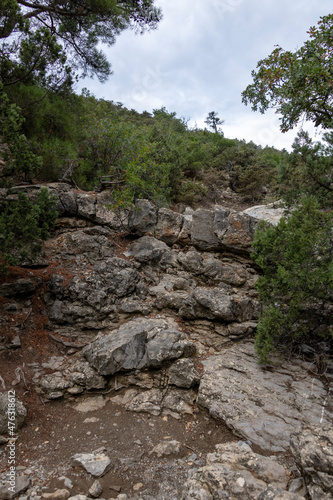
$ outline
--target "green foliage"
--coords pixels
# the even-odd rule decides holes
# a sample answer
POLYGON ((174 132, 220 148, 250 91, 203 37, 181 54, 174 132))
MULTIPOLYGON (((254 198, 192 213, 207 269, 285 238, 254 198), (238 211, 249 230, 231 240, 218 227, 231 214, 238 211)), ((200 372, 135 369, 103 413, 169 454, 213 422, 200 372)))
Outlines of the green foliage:
POLYGON ((40 250, 40 240, 45 240, 49 237, 50 231, 53 227, 57 217, 55 197, 50 197, 47 189, 44 188, 39 191, 36 200, 32 201, 28 199, 27 195, 19 192, 17 201, 11 201, 6 203, 4 210, 0 216, 0 256, 4 264, 16 265, 27 259, 33 258, 40 250))
POLYGON ((324 134, 324 143, 318 142, 314 143, 307 132, 301 131, 298 135, 293 144, 293 151, 280 166, 280 181, 282 184, 281 192, 285 200, 290 205, 296 202, 304 195, 310 195, 315 197, 318 201, 321 207, 327 208, 332 207, 333 201, 333 132, 324 134))
POLYGON ((6 185, 12 177, 23 173, 27 180, 41 168, 41 158, 37 157, 32 151, 30 145, 22 131, 22 125, 24 121, 19 107, 15 104, 11 103, 0 81, 0 138, 3 145, 3 158, 5 162, 5 167, 0 174, 0 185, 6 185))
POLYGON ((67 2, 60 2, 56 0, 41 0, 37 2, 29 2, 18 0, 0 0, 0 39, 4 41, 0 45, 0 55, 1 63, 0 78, 5 85, 11 85, 21 81, 28 83, 34 82, 40 85, 59 89, 70 88, 73 82, 73 75, 78 73, 84 76, 96 75, 104 82, 111 73, 110 65, 102 51, 97 48, 99 43, 111 45, 115 42, 115 38, 125 29, 132 28, 142 33, 146 29, 154 29, 161 18, 161 10, 153 6, 153 0, 128 1, 100 0, 71 0, 67 2))
POLYGON ((280 47, 275 48, 268 57, 258 62, 256 71, 252 71, 253 83, 242 93, 243 101, 246 105, 251 103, 254 111, 258 110, 263 113, 272 106, 282 116, 281 131, 288 131, 301 121, 302 117, 313 122, 316 126, 320 125, 324 128, 331 128, 333 115, 332 95, 333 91, 333 83, 332 74, 333 70, 332 59, 333 37, 333 13, 320 18, 317 26, 311 27, 308 32, 310 38, 304 45, 294 52, 285 51, 280 47))
POLYGON ((330 327, 330 305, 333 295, 333 212, 323 212, 315 198, 303 198, 300 206, 292 212, 288 219, 282 218, 277 226, 262 225, 255 235, 253 258, 264 272, 256 284, 264 309, 259 322, 256 345, 261 362, 267 362, 273 349, 289 350, 299 343, 306 342, 314 344, 320 340, 331 338, 330 327))
POLYGON ((218 128, 218 126, 223 124, 224 122, 224 120, 222 120, 219 118, 217 113, 213 111, 209 112, 205 122, 208 126, 212 128, 215 133, 220 133, 222 136, 223 134, 218 128))

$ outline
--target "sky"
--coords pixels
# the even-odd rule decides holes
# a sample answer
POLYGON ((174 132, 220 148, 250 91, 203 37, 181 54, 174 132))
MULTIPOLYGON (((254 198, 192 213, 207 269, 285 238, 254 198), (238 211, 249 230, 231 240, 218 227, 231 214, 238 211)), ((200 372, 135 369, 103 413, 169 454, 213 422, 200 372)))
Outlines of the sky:
MULTIPOLYGON (((224 123, 222 127, 225 137, 241 139, 265 146, 290 149, 298 129, 282 134, 279 128, 279 116, 272 109, 267 113, 254 112, 241 102, 241 93, 252 82, 251 71, 255 69, 258 61, 268 56, 277 44, 286 50, 297 50, 308 37, 307 32, 310 27, 316 24, 321 16, 331 13, 333 9, 332 0, 156 0, 155 5, 162 8, 163 18, 156 30, 138 36, 131 30, 123 32, 118 38, 115 45, 103 49, 111 63, 113 73, 104 85, 95 79, 82 79, 79 89, 86 86, 96 97, 122 103, 125 107, 139 111, 151 111, 163 107, 188 121, 189 127, 207 128, 204 121, 210 111, 215 111, 224 123)), ((304 124, 304 128, 310 131, 315 139, 316 130, 309 124, 304 124)))

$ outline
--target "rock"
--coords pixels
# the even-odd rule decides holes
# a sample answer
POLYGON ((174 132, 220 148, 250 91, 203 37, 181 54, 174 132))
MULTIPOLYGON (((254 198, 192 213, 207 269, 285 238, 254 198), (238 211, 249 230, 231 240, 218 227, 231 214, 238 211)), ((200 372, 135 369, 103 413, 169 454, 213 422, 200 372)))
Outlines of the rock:
POLYGON ((106 403, 106 401, 102 395, 98 396, 96 396, 90 397, 83 401, 82 401, 75 406, 74 409, 82 413, 86 413, 91 411, 95 411, 105 407, 106 403))
POLYGON ((176 242, 178 238, 183 225, 184 217, 180 214, 169 209, 165 208, 161 208, 158 212, 158 217, 157 224, 155 230, 155 237, 159 240, 164 241, 167 245, 172 245, 176 242))
POLYGON ((202 318, 214 320, 222 320, 228 322, 242 322, 252 320, 258 318, 259 306, 258 302, 248 297, 235 297, 227 295, 223 289, 217 288, 213 288, 197 287, 192 293, 184 302, 182 307, 180 308, 179 313, 182 317, 190 319, 202 318))
POLYGON ((251 250, 251 244, 253 240, 255 230, 258 225, 258 220, 251 217, 247 213, 238 212, 234 210, 221 207, 216 207, 214 214, 214 223, 213 221, 214 234, 219 244, 220 248, 226 249, 242 253, 249 253, 251 250))
POLYGON ((193 274, 201 274, 203 271, 203 258, 201 254, 199 252, 195 251, 189 251, 186 253, 182 253, 184 252, 179 253, 178 258, 178 260, 184 268, 187 271, 193 274))
POLYGON ((42 494, 42 498, 46 500, 67 500, 70 496, 70 492, 66 489, 57 489, 57 490, 51 493, 44 493, 42 494))
POLYGON ((183 225, 177 239, 177 243, 178 243, 183 246, 190 245, 191 243, 192 222, 192 215, 186 215, 185 213, 183 221, 183 225))
POLYGON ((158 458, 159 458, 173 454, 179 454, 182 450, 182 445, 179 441, 175 440, 170 440, 172 441, 167 441, 161 442, 157 445, 151 450, 150 454, 156 454, 158 458))
MULTIPOLYGON (((315 424, 321 420, 323 406, 327 396, 327 392, 322 382, 308 374, 303 362, 299 358, 294 358, 291 363, 283 363, 267 372, 258 365, 258 360, 252 343, 239 344, 224 352, 210 358, 203 362, 205 372, 199 385, 198 403, 208 409, 212 416, 222 420, 239 435, 266 450, 275 451, 283 451, 289 448, 290 437, 294 430, 305 424, 315 424)), ((324 417, 325 422, 332 423, 333 416, 327 407, 324 417)))
POLYGON ((160 241, 153 237, 147 236, 143 236, 132 244, 129 249, 126 255, 134 257, 139 263, 155 262, 155 263, 161 260, 161 259, 165 253, 170 251, 169 247, 165 243, 160 241))
POLYGON ((100 477, 107 473, 111 469, 112 465, 110 458, 103 453, 99 453, 85 453, 77 454, 72 457, 72 467, 78 466, 82 466, 88 473, 95 477, 100 477))
POLYGON ((11 476, 9 476, 8 481, 4 482, 5 483, 0 484, 0 500, 10 500, 17 497, 21 494, 25 492, 29 487, 31 482, 30 478, 29 478, 23 474, 17 473, 16 472, 14 481, 12 481, 11 476), (16 484, 11 483, 13 482, 16 484))
POLYGON ((119 231, 123 231, 127 228, 128 222, 128 217, 126 212, 119 211, 115 212, 110 208, 114 202, 111 195, 110 191, 104 191, 97 194, 96 215, 95 219, 98 224, 106 225, 114 230, 119 231))
POLYGON ((283 215, 284 215, 285 209, 281 204, 280 202, 275 202, 277 203, 272 203, 267 205, 263 205, 251 207, 243 211, 243 213, 247 214, 252 217, 257 219, 266 221, 273 225, 277 225, 283 215))
POLYGON ((177 330, 170 328, 169 324, 163 320, 151 319, 143 319, 139 318, 131 321, 121 326, 117 331, 104 335, 99 335, 96 340, 86 346, 83 350, 83 354, 92 366, 97 369, 100 375, 111 375, 120 371, 125 370, 140 369, 148 367, 156 368, 160 367, 165 360, 169 360, 176 359, 183 355, 191 355, 195 350, 194 344, 188 341, 185 334, 177 330))
POLYGON ((19 335, 16 335, 11 341, 8 347, 12 349, 20 348, 21 346, 21 340, 19 335))
POLYGON ((30 279, 21 278, 23 279, 19 279, 12 283, 5 283, 0 285, 0 295, 7 297, 18 297, 20 298, 25 297, 29 297, 34 294, 36 290, 33 281, 30 279))
POLYGON ((333 499, 333 429, 331 420, 330 424, 320 425, 314 425, 292 434, 290 443, 292 452, 299 468, 302 474, 305 479, 309 494, 312 500, 326 500, 333 499))
POLYGON ((288 481, 284 468, 271 458, 254 453, 246 443, 240 442, 217 445, 215 453, 208 454, 206 466, 193 471, 191 476, 185 483, 181 499, 186 500, 194 499, 199 500, 211 500, 223 498, 234 500, 238 499, 243 500, 251 499, 257 500, 260 494, 265 491, 268 481, 272 481, 276 484, 286 486, 288 481))
POLYGON ((154 228, 157 221, 157 209, 154 204, 147 200, 139 199, 141 200, 136 200, 134 208, 130 212, 128 220, 128 226, 130 231, 139 236, 149 235, 153 236, 154 232, 154 228))
POLYGON ((103 490, 103 489, 99 481, 97 480, 95 480, 91 487, 89 489, 89 493, 93 498, 97 498, 102 494, 103 490))
POLYGON ((252 451, 251 447, 246 443, 242 441, 234 443, 219 444, 215 446, 216 452, 207 455, 206 460, 208 465, 219 463, 227 466, 234 471, 247 470, 254 476, 268 484, 274 484, 282 488, 286 488, 289 480, 284 467, 271 457, 267 457, 252 451))
POLYGON ((194 386, 198 384, 200 380, 200 375, 195 369, 194 364, 192 359, 182 359, 175 361, 168 371, 169 383, 182 388, 189 388, 194 386))
POLYGON ((305 497, 307 493, 307 490, 304 478, 300 477, 295 479, 290 483, 288 490, 291 493, 295 493, 301 496, 301 497, 305 497))
POLYGON ((96 194, 90 194, 82 192, 76 193, 77 213, 80 216, 89 220, 95 220, 96 216, 96 204, 97 200, 96 198, 96 194))
POLYGON ((215 250, 220 247, 218 239, 214 232, 214 212, 210 210, 200 208, 194 212, 192 217, 191 240, 193 245, 200 250, 208 251, 211 250, 215 250))
POLYGON ((68 191, 66 192, 59 192, 58 197, 63 208, 64 209, 59 211, 59 215, 62 215, 67 214, 73 216, 77 214, 78 207, 77 206, 76 197, 73 191, 68 191))
POLYGON ((7 435, 9 430, 8 423, 13 424, 13 431, 16 432, 21 428, 25 420, 27 413, 27 411, 23 404, 15 395, 15 391, 11 390, 5 393, 0 393, 0 434, 7 435))
POLYGON ((270 486, 272 485, 268 486, 266 490, 259 495, 258 500, 304 500, 304 497, 292 492, 286 491, 276 486, 270 486))
POLYGON ((80 495, 75 495, 69 498, 68 500, 88 500, 88 497, 86 495, 78 494, 80 495))

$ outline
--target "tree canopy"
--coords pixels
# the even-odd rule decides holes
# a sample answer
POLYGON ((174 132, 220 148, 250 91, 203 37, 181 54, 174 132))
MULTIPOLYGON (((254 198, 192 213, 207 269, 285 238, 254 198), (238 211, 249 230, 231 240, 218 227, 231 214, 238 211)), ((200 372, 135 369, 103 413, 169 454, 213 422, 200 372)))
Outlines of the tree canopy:
POLYGON ((0 77, 5 87, 21 81, 36 81, 43 86, 63 87, 72 83, 73 75, 88 76, 96 75, 104 82, 111 73, 111 67, 104 54, 98 47, 99 42, 112 46, 117 35, 127 28, 132 28, 141 33, 147 29, 154 29, 161 18, 161 11, 153 5, 154 0, 29 0, 0 0, 0 77))
POLYGON ((242 100, 246 105, 251 104, 254 111, 259 110, 262 114, 269 108, 275 108, 277 113, 282 114, 281 128, 283 132, 290 130, 304 118, 312 122, 317 126, 321 125, 324 129, 331 128, 333 115, 333 14, 321 17, 317 25, 310 28, 308 32, 310 38, 296 52, 286 51, 277 46, 268 57, 258 62, 256 71, 252 71, 253 83, 248 86, 242 94, 242 100))

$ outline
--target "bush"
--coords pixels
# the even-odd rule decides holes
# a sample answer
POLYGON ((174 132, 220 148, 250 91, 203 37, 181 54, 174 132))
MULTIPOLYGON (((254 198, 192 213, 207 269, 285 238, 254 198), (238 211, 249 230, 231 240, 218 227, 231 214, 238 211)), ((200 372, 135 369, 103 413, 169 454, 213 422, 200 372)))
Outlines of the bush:
POLYGON ((39 192, 35 201, 30 201, 25 193, 19 193, 17 201, 7 202, 4 210, 0 216, 0 254, 3 264, 17 265, 23 260, 33 258, 41 249, 41 240, 45 240, 50 236, 50 231, 53 227, 58 214, 55 208, 56 204, 56 197, 50 197, 47 189, 43 188, 39 192))
POLYGON ((260 318, 256 338, 256 347, 261 363, 267 362, 271 353, 275 350, 291 351, 294 347, 305 342, 315 347, 321 340, 332 341, 332 326, 330 318, 333 289, 333 215, 331 211, 321 211, 315 198, 304 198, 298 208, 293 211, 288 219, 282 218, 276 227, 263 224, 255 234, 253 258, 263 271, 263 275, 259 279, 256 286, 263 306, 263 312, 260 318))

